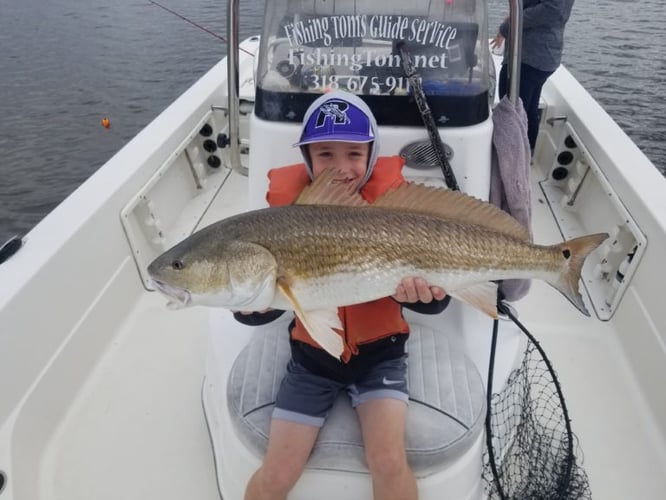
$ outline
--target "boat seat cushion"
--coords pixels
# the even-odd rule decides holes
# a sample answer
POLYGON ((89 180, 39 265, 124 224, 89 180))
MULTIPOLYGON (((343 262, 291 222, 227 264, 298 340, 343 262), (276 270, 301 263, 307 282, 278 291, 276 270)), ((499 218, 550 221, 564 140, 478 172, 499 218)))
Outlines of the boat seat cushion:
MULTIPOLYGON (((406 440, 408 459, 416 475, 422 476, 453 461, 470 448, 483 428, 485 404, 483 383, 475 366, 463 352, 459 343, 441 332, 424 325, 411 325, 412 332, 408 341, 408 383, 410 394, 406 440)), ((290 353, 287 328, 283 321, 258 328, 249 343, 238 356, 231 370, 228 385, 228 403, 233 423, 242 441, 259 456, 263 455, 267 446, 270 422, 276 395, 285 372, 290 353)), ((341 391, 319 435, 308 464, 308 468, 357 472, 367 472, 359 421, 345 391, 341 391)))

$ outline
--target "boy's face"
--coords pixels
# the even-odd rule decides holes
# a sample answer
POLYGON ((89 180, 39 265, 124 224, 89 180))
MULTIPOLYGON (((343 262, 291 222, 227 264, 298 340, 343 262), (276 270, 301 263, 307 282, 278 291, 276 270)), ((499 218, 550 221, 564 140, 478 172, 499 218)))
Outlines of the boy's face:
POLYGON ((367 170, 370 146, 370 143, 336 142, 323 142, 313 143, 308 146, 314 178, 327 169, 336 169, 339 173, 339 177, 335 180, 347 183, 356 190, 365 176, 367 170))

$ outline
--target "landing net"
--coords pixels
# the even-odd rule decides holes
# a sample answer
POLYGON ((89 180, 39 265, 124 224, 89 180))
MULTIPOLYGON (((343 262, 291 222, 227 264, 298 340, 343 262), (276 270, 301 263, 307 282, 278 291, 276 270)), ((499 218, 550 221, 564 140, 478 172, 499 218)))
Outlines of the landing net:
MULTIPOLYGON (((492 394, 492 386, 488 387, 489 398, 486 425, 487 446, 485 455, 483 477, 489 499, 536 500, 592 499, 587 476, 576 456, 580 451, 577 440, 572 431, 565 401, 557 377, 547 356, 536 340, 518 321, 502 303, 497 308, 509 316, 529 338, 521 365, 510 374, 507 384, 500 393, 492 394)), ((497 329, 497 320, 494 327, 489 381, 492 381, 492 369, 497 329)))

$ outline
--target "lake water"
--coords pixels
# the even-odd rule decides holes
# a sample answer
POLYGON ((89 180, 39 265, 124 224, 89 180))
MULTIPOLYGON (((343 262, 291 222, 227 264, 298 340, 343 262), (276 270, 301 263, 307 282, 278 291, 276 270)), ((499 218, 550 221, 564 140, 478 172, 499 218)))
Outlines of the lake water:
MULTIPOLYGON (((13 234, 24 234, 162 111, 224 55, 224 43, 145 0, 0 0, 0 244, 13 234), (112 127, 102 128, 101 119, 108 116, 112 127)), ((567 30, 564 63, 656 165, 662 172, 666 172, 666 102, 661 91, 666 79, 662 24, 666 17, 663 0, 577 0, 567 30)), ((163 4, 222 36, 226 31, 226 1, 198 0, 163 0, 163 4)), ((263 1, 242 1, 241 38, 258 33, 263 9, 263 1)), ((490 22, 491 34, 509 9, 504 1, 490 0, 494 10, 490 22)))

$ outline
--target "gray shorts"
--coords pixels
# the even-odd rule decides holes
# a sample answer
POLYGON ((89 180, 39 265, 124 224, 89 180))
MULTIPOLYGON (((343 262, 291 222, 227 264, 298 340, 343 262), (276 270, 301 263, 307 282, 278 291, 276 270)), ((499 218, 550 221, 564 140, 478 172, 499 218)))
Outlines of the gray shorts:
POLYGON ((406 354, 402 357, 382 362, 354 383, 348 385, 314 374, 292 359, 287 365, 287 373, 283 379, 277 395, 273 418, 301 423, 318 427, 322 426, 340 391, 345 389, 351 398, 351 403, 354 408, 360 404, 370 400, 388 398, 408 402, 408 393, 406 377, 406 354))

